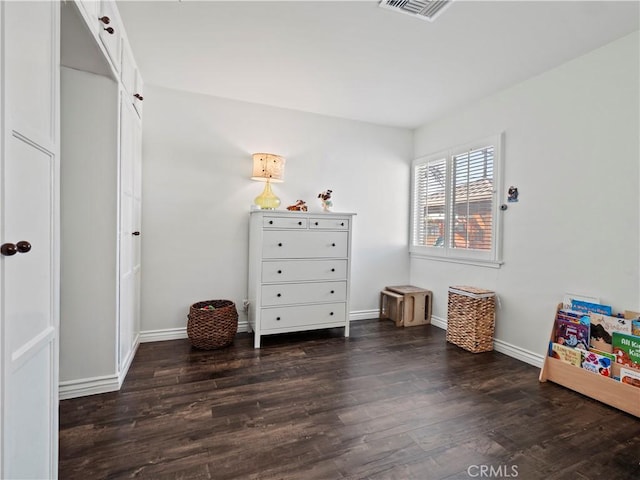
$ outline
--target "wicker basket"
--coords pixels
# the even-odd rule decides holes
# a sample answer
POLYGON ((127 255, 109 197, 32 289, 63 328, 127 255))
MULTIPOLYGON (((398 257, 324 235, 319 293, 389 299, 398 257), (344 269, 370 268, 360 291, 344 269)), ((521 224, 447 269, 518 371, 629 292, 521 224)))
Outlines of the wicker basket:
POLYGON ((231 344, 237 332, 238 320, 238 315, 234 302, 227 300, 210 300, 196 303, 191 305, 188 317, 187 333, 191 344, 195 347, 203 349, 213 349, 223 347, 231 344), (210 310, 203 310, 202 308, 207 306, 212 306, 216 309, 210 310))
POLYGON ((455 286, 449 288, 448 297, 448 308, 446 337, 447 341, 473 353, 485 352, 493 350, 493 341, 495 321, 495 293, 491 291, 467 286, 455 286))

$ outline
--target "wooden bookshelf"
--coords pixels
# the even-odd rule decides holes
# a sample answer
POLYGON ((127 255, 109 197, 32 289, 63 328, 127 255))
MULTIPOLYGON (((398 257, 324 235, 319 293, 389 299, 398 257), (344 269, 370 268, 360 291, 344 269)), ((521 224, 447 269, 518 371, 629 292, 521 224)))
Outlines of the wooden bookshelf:
MULTIPOLYGON (((547 351, 539 378, 540 382, 550 381, 575 391, 626 412, 640 418, 640 389, 591 372, 548 356, 547 351)), ((550 335, 550 342, 554 339, 555 320, 550 335)))

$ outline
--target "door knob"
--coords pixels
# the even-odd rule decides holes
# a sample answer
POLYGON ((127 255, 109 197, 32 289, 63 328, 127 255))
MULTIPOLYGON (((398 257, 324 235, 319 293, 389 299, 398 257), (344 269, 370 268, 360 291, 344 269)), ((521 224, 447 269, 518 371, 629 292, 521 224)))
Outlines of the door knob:
POLYGON ((143 96, 138 93, 134 94, 133 96, 136 98, 141 101, 143 101, 143 96))
POLYGON ((111 23, 110 22, 110 18, 107 16, 101 16, 103 17, 99 17, 99 19, 102 23, 107 24, 111 23))
POLYGON ((26 241, 20 241, 16 243, 18 244, 8 243, 2 244, 0 247, 0 253, 4 256, 12 256, 19 252, 20 253, 28 253, 31 249, 31 244, 26 241))
POLYGON ((17 252, 17 247, 15 244, 9 243, 5 243, 0 246, 0 253, 4 256, 11 256, 16 254, 17 252))
POLYGON ((110 34, 114 34, 114 29, 112 27, 108 27, 103 29, 108 32, 110 34))
POLYGON ((30 251, 31 249, 31 245, 29 242, 25 241, 20 241, 16 244, 17 250, 20 253, 26 253, 30 251))
POLYGON ((140 234, 140 232, 139 231, 136 231, 132 232, 132 235, 137 236, 141 235, 140 234))

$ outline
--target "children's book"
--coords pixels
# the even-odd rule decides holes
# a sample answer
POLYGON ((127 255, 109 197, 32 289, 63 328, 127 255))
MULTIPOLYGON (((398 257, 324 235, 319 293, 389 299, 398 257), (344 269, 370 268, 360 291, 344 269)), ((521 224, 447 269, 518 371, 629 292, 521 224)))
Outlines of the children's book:
POLYGON ((612 315, 612 307, 610 306, 600 304, 592 303, 574 299, 571 304, 571 309, 587 313, 597 313, 610 316, 612 315))
POLYGON ((575 366, 580 367, 581 363, 582 355, 582 351, 580 350, 569 347, 552 342, 549 342, 549 357, 555 358, 575 366))
POLYGON ((607 377, 612 377, 612 364, 614 363, 612 359, 613 355, 610 354, 600 355, 592 351, 583 352, 582 359, 582 368, 591 372, 607 377))
POLYGON ((617 332, 613 332, 612 339, 613 353, 616 359, 616 364, 625 365, 633 368, 640 369, 640 337, 617 332))
POLYGON ((611 353, 602 351, 591 347, 590 349, 589 347, 589 352, 592 352, 598 355, 609 358, 613 364, 614 362, 615 364, 615 356, 611 353))
POLYGON ((594 313, 590 314, 591 325, 590 328, 590 344, 592 347, 605 352, 613 353, 612 338, 613 333, 616 332, 627 334, 631 334, 631 321, 625 319, 594 313))
POLYGON ((573 348, 576 348, 587 351, 589 347, 589 336, 590 326, 584 324, 558 318, 556 320, 554 340, 556 343, 573 348))
POLYGON ((620 382, 636 387, 640 388, 640 371, 638 370, 621 367, 620 372, 620 382))
POLYGON ((556 318, 559 319, 571 321, 575 323, 581 323, 585 325, 590 325, 590 319, 589 315, 582 312, 569 309, 560 309, 557 311, 556 318))
POLYGON ((598 304, 600 303, 600 297, 587 296, 578 294, 570 293, 565 293, 563 297, 563 308, 571 308, 571 304, 573 300, 579 300, 591 303, 598 304))

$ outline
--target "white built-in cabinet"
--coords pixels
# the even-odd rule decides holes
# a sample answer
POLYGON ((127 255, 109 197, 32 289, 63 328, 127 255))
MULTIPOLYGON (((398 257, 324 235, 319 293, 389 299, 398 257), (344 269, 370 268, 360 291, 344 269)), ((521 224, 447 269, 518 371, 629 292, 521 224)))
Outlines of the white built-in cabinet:
POLYGON ((351 242, 353 222, 353 213, 313 213, 263 210, 250 212, 249 276, 248 283, 249 307, 249 327, 254 333, 254 347, 259 349, 262 336, 289 332, 340 327, 344 327, 344 337, 349 337, 349 309, 351 242))
POLYGON ((83 1, 61 3, 61 248, 60 395, 61 399, 116 390, 121 386, 139 343, 140 324, 141 186, 141 150, 142 80, 114 1, 83 1))

